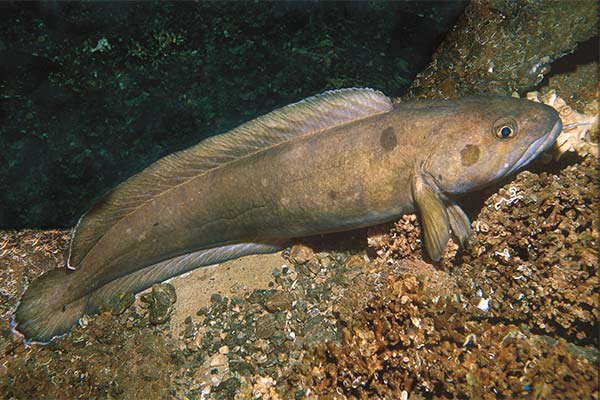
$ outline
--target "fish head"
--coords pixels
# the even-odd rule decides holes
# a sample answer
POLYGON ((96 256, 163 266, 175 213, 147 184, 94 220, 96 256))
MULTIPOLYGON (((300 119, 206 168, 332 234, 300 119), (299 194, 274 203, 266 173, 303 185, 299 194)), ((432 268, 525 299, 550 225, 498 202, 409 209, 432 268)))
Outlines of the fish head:
POLYGON ((448 194, 462 194, 481 188, 516 171, 525 166, 553 144, 562 129, 561 121, 557 112, 552 107, 526 100, 507 97, 477 97, 457 100, 456 106, 439 129, 435 139, 436 145, 423 164, 423 171, 433 178, 440 190, 448 194))

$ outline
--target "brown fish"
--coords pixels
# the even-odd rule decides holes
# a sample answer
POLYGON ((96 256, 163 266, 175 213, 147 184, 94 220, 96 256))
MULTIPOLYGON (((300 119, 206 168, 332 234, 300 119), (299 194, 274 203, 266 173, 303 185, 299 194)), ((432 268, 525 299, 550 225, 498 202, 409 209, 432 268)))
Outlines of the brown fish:
POLYGON ((425 246, 433 261, 440 258, 452 233, 463 245, 470 236, 470 221, 453 200, 455 196, 478 189, 521 168, 552 144, 562 129, 558 114, 550 107, 521 99, 494 97, 481 97, 442 101, 417 101, 394 104, 382 93, 369 89, 343 89, 324 93, 285 107, 251 121, 225 134, 210 138, 191 148, 165 157, 118 186, 81 218, 73 233, 67 269, 76 271, 52 270, 32 283, 24 295, 14 315, 13 324, 30 341, 45 342, 65 333, 85 314, 92 314, 115 296, 127 292, 138 292, 156 283, 199 267, 250 254, 277 251, 291 238, 354 229, 393 220, 406 213, 418 212, 422 224, 425 246))

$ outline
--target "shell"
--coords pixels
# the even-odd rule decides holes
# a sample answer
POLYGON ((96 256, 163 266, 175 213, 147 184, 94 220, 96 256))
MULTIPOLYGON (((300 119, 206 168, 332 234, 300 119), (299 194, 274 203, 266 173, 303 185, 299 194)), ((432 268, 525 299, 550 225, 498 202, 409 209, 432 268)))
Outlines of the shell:
POLYGON ((553 89, 544 94, 537 92, 530 92, 526 94, 526 98, 531 101, 540 102, 551 106, 557 110, 562 121, 563 126, 563 130, 557 139, 554 148, 554 159, 559 160, 565 152, 575 152, 580 156, 584 157, 590 154, 598 158, 599 153, 599 144, 593 141, 590 133, 598 130, 598 101, 594 100, 590 107, 586 107, 586 113, 580 113, 569 106, 565 100, 557 95, 556 91, 553 89))

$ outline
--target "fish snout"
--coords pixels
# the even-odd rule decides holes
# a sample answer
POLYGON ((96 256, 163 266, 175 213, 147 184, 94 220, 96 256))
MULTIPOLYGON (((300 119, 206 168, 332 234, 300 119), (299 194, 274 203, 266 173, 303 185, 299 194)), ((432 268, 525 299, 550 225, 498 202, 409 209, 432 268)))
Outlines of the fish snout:
POLYGON ((505 175, 509 175, 528 164, 553 145, 559 135, 562 131, 562 122, 558 117, 552 129, 545 135, 537 139, 529 145, 527 149, 513 166, 505 175))

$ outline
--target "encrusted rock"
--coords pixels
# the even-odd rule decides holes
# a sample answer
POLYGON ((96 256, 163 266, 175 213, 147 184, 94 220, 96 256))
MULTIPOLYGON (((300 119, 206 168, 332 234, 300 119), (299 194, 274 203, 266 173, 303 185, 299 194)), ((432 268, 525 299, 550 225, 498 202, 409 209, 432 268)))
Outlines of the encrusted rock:
POLYGON ((303 264, 310 260, 314 255, 314 251, 310 248, 304 245, 297 244, 292 247, 289 254, 289 257, 291 261, 297 264, 303 264))
POLYGON ((280 311, 289 310, 291 307, 293 299, 293 295, 291 293, 283 291, 278 291, 273 295, 268 298, 265 302, 264 306, 266 310, 272 313, 280 311))
POLYGON ((277 316, 273 314, 267 314, 257 319, 256 324, 256 337, 260 339, 265 339, 270 337, 283 328, 283 324, 277 316))
POLYGON ((177 300, 175 288, 171 284, 166 283, 156 284, 152 286, 152 293, 142 296, 141 300, 148 304, 150 322, 155 325, 161 324, 169 320, 173 309, 173 305, 177 300))
POLYGON ((359 268, 364 269, 368 263, 368 259, 363 255, 354 254, 345 259, 345 264, 350 268, 359 268))
POLYGON ((117 295, 110 297, 109 301, 101 306, 102 310, 110 311, 113 315, 119 315, 123 313, 127 309, 135 302, 135 295, 131 292, 126 292, 124 293, 120 293, 117 295))

